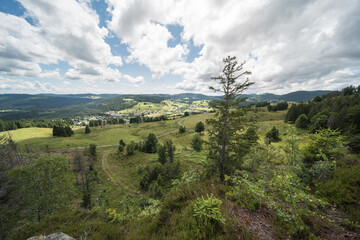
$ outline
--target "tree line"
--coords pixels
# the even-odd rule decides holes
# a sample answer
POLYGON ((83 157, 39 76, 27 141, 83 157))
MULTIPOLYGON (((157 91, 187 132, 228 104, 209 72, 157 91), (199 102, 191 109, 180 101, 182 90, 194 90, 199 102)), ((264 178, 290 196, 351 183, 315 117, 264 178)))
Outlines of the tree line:
POLYGON ((295 123, 298 128, 309 128, 311 132, 315 133, 317 131, 324 128, 339 129, 344 135, 348 136, 348 140, 351 148, 356 152, 360 152, 360 137, 358 136, 360 132, 360 84, 358 87, 350 86, 338 91, 333 92, 326 95, 316 97, 312 100, 306 103, 293 104, 289 110, 285 117, 285 122, 295 123))
POLYGON ((286 102, 281 102, 275 105, 267 105, 267 108, 269 112, 272 111, 277 112, 275 111, 286 110, 288 107, 288 103, 286 102))
POLYGON ((36 119, 32 119, 12 120, 4 121, 0 119, 0 132, 3 131, 7 131, 19 129, 24 128, 38 127, 45 128, 52 128, 55 126, 63 126, 72 125, 75 123, 70 119, 66 119, 62 120, 62 119, 51 120, 39 119, 41 120, 36 119))
POLYGON ((153 117, 148 117, 144 116, 142 117, 138 115, 138 116, 130 118, 130 123, 136 123, 147 122, 151 122, 162 121, 169 120, 168 116, 164 115, 153 117))
POLYGON ((125 124, 125 120, 120 118, 108 118, 104 119, 90 120, 88 125, 91 127, 103 126, 108 124, 108 125, 125 124))

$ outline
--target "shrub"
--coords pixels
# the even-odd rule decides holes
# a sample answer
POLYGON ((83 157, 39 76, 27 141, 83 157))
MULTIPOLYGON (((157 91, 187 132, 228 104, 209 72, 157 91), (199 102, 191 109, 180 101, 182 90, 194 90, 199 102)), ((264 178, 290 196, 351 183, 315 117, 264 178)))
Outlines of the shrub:
POLYGON ((126 145, 126 144, 122 138, 119 142, 119 145, 122 145, 124 148, 126 145))
POLYGON ((120 153, 124 152, 124 148, 125 149, 123 145, 119 145, 118 150, 120 153))
POLYGON ((348 167, 341 168, 337 168, 333 177, 327 181, 323 181, 318 184, 317 189, 317 193, 322 197, 326 197, 330 203, 334 203, 340 208, 346 211, 350 216, 351 220, 356 221, 360 218, 360 165, 348 167))
POLYGON ((274 126, 270 131, 266 133, 266 139, 270 142, 277 142, 281 140, 279 136, 279 130, 274 126))
POLYGON ((135 143, 133 140, 131 143, 126 146, 126 151, 128 156, 130 156, 134 154, 135 148, 135 143))
POLYGON ((308 118, 307 117, 305 114, 301 114, 296 120, 295 124, 297 128, 299 128, 303 129, 307 127, 308 118))
POLYGON ((311 131, 313 133, 322 128, 327 128, 328 119, 327 112, 328 111, 323 111, 321 112, 320 112, 311 118, 310 132, 311 131))
POLYGON ((304 148, 303 152, 306 162, 311 163, 318 161, 322 161, 335 160, 342 156, 347 152, 344 146, 344 142, 343 137, 340 136, 340 132, 336 130, 326 129, 321 129, 317 133, 310 136, 309 144, 304 148))
POLYGON ((179 133, 184 133, 186 131, 186 127, 184 126, 180 126, 179 129, 179 133))
POLYGON ((276 105, 268 105, 267 108, 269 112, 271 111, 275 111, 275 112, 279 110, 284 110, 288 108, 288 103, 286 102, 281 102, 276 105))
POLYGON ((222 216, 220 211, 220 207, 222 203, 222 201, 212 195, 209 198, 208 194, 207 199, 203 198, 205 197, 197 198, 195 203, 193 207, 194 214, 192 215, 195 217, 203 223, 225 223, 225 219, 222 216))
POLYGON ((360 135, 356 135, 354 136, 349 138, 348 141, 348 145, 350 149, 353 153, 355 153, 359 154, 360 152, 360 135))
POLYGON ((199 135, 197 133, 193 138, 191 142, 191 146, 194 150, 198 152, 202 150, 202 147, 203 141, 199 135))
POLYGON ((201 133, 200 132, 204 131, 205 127, 203 122, 201 121, 197 123, 195 127, 195 132, 201 133))

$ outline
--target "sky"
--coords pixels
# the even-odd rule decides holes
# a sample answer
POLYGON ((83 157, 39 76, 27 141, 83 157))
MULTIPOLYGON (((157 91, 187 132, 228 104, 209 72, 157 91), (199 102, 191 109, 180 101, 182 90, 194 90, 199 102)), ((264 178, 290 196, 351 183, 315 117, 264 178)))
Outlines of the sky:
POLYGON ((209 86, 217 86, 211 78, 219 75, 223 67, 222 59, 228 56, 236 56, 239 63, 244 62, 244 70, 251 71, 250 80, 256 82, 245 93, 268 93, 283 94, 300 90, 338 90, 350 85, 359 86, 360 79, 360 0, 195 0, 63 0, 59 1, 45 0, 0 0, 0 94, 9 93, 26 93, 30 94, 45 93, 72 94, 78 93, 151 94, 163 93, 172 94, 187 92, 210 94, 209 86))

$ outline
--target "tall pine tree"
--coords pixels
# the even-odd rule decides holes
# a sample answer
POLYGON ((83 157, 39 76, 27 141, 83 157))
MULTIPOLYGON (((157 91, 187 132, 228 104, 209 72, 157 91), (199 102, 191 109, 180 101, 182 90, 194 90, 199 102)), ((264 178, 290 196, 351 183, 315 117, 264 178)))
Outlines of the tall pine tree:
POLYGON ((245 101, 245 98, 239 98, 239 94, 246 90, 252 83, 247 77, 243 82, 239 82, 240 78, 244 77, 252 73, 248 71, 243 71, 244 62, 238 64, 235 57, 228 56, 227 58, 223 59, 224 67, 221 75, 211 78, 217 82, 218 87, 210 87, 210 89, 216 92, 221 92, 225 95, 222 99, 212 103, 212 107, 216 112, 215 118, 207 120, 207 123, 213 128, 209 128, 209 143, 211 151, 210 152, 210 157, 216 159, 217 163, 220 181, 224 181, 224 177, 227 172, 229 172, 236 158, 236 152, 240 150, 238 144, 240 138, 241 132, 247 121, 245 114, 248 107, 241 107, 239 103, 245 101))

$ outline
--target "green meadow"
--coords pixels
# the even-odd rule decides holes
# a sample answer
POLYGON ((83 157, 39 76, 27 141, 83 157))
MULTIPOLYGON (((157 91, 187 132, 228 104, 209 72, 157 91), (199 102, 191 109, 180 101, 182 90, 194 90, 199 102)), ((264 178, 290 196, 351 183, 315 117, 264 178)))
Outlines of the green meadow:
MULTIPOLYGON (((28 147, 35 150, 56 149, 61 149, 81 147, 85 147, 94 142, 98 146, 117 145, 122 138, 125 142, 138 141, 145 139, 151 132, 160 137, 159 138, 160 143, 164 139, 172 139, 177 149, 190 148, 190 142, 194 135, 194 129, 197 122, 201 121, 206 123, 206 119, 214 117, 214 113, 207 113, 205 114, 198 114, 172 120, 156 122, 135 124, 113 125, 109 125, 102 127, 91 127, 91 134, 85 134, 84 128, 73 128, 75 134, 71 137, 66 138, 62 137, 52 137, 52 129, 48 128, 25 128, 1 133, 4 134, 10 134, 13 140, 19 144, 20 148, 28 147), (186 132, 181 134, 177 131, 180 125, 186 126, 186 132)), ((306 130, 297 129, 292 125, 284 123, 283 118, 285 111, 272 112, 268 112, 264 110, 260 110, 254 114, 257 118, 257 131, 260 137, 260 142, 264 142, 265 135, 274 125, 278 128, 283 139, 295 134, 299 139, 301 145, 306 139, 306 130)), ((282 140, 281 142, 273 144, 279 145, 283 144, 282 140)), ((206 131, 203 137, 206 138, 206 131)))

